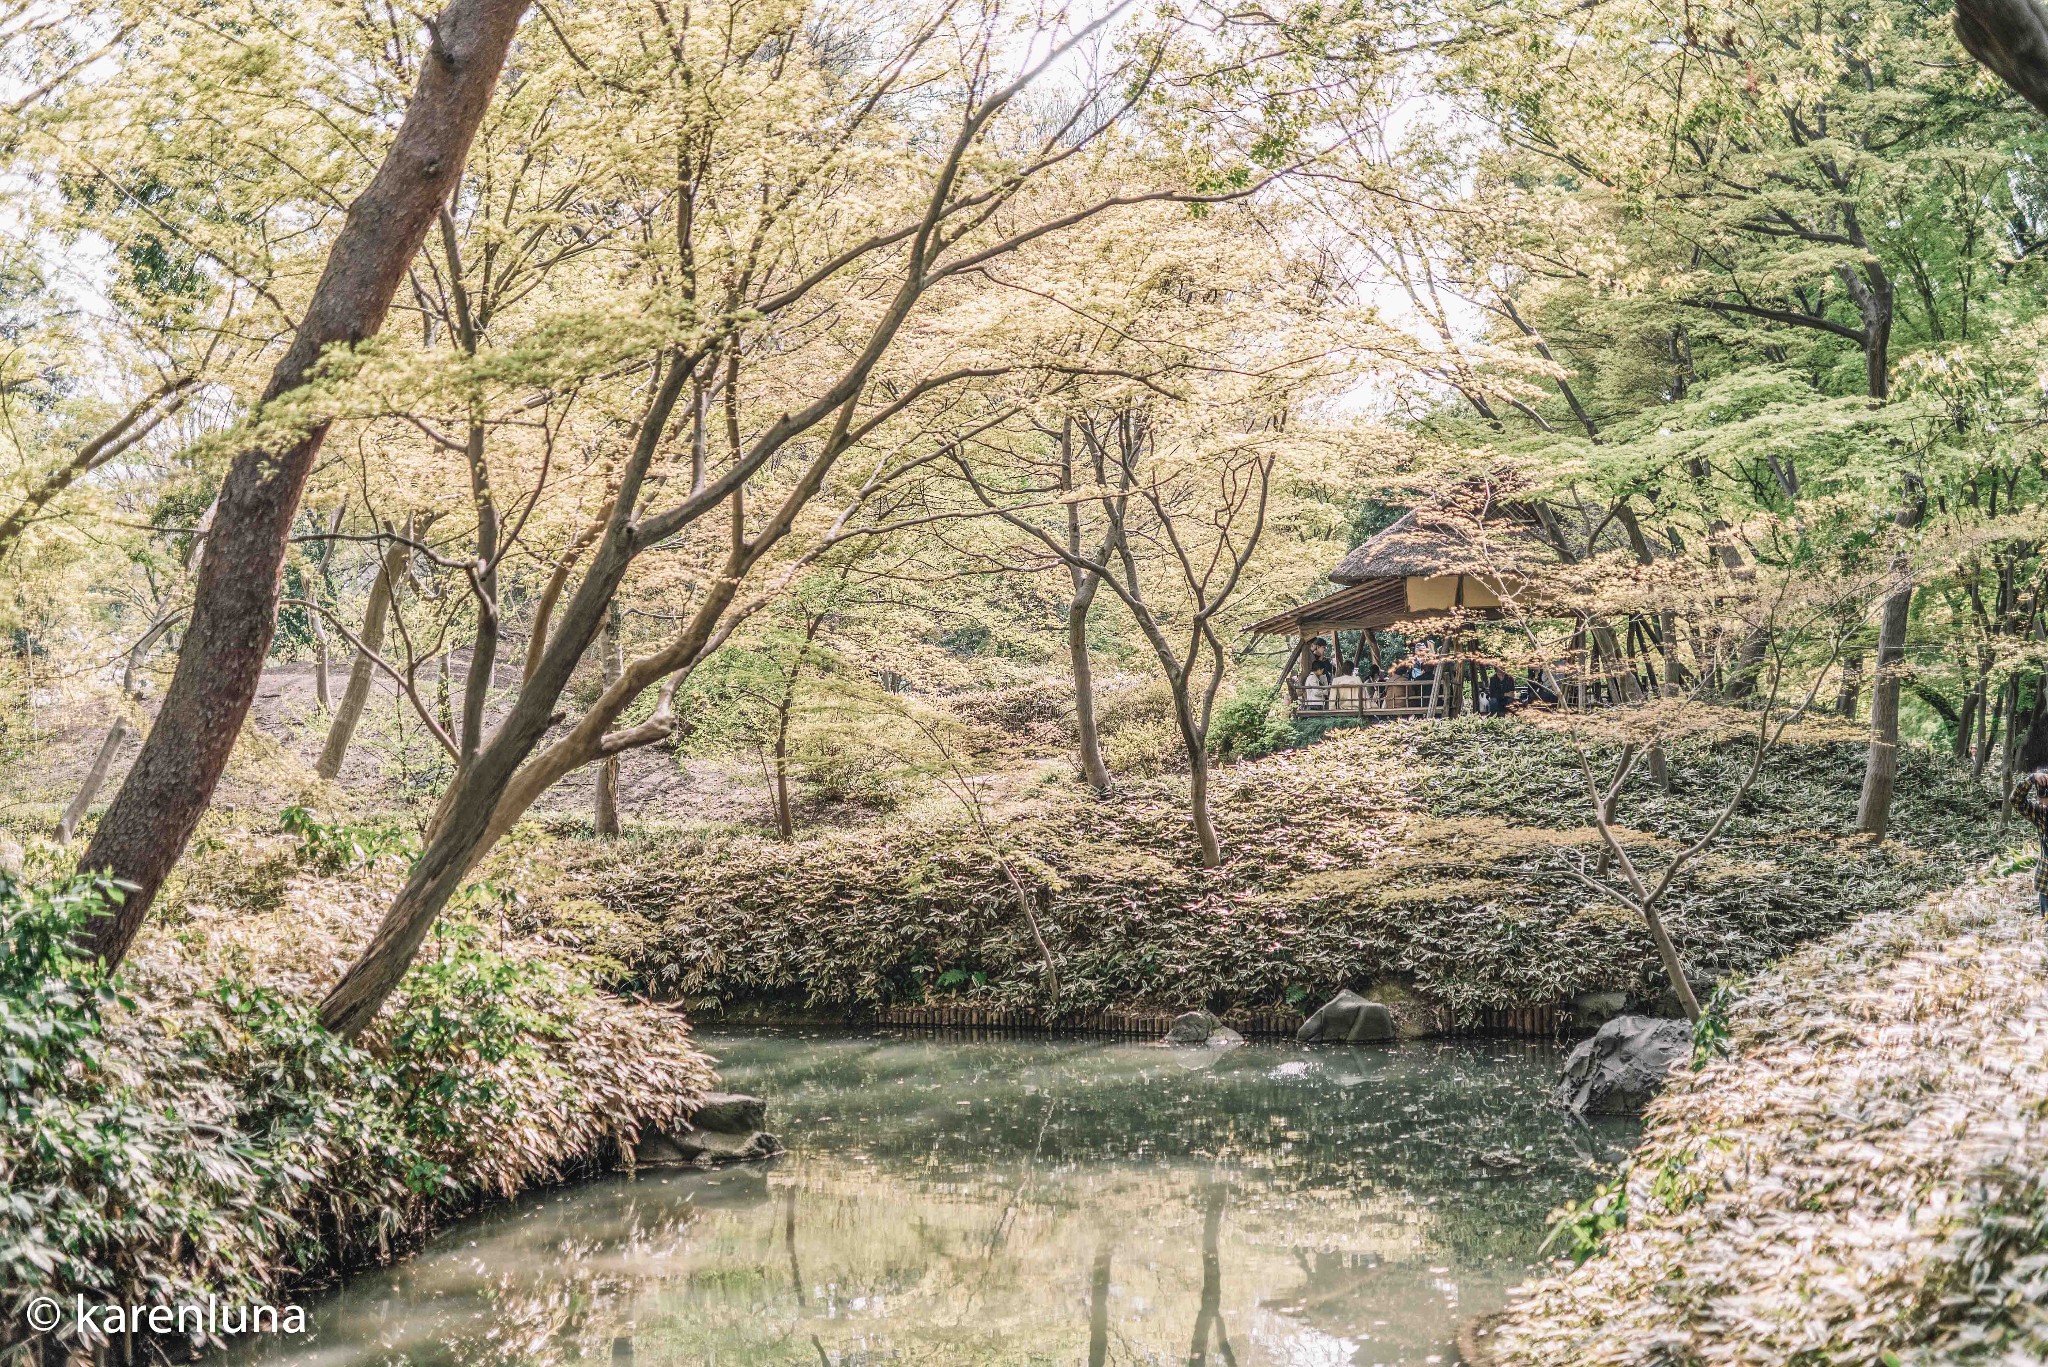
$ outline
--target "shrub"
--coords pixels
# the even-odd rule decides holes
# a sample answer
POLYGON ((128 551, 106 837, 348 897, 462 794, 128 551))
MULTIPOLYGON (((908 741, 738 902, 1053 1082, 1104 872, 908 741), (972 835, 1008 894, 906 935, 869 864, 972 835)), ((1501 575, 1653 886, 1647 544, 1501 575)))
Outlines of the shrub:
POLYGON ((323 821, 314 811, 301 805, 285 807, 280 816, 280 830, 299 839, 298 861, 325 873, 336 874, 367 868, 385 857, 405 862, 418 854, 417 842, 411 834, 389 823, 350 824, 337 821, 323 821))
POLYGON ((867 737, 812 730, 801 735, 792 755, 793 768, 805 792, 813 801, 832 805, 853 804, 877 811, 891 810, 900 800, 902 789, 901 761, 887 749, 868 743, 867 737))
POLYGON ((1209 735, 1209 749, 1216 757, 1227 760, 1257 759, 1295 744, 1295 729, 1286 717, 1274 715, 1281 691, 1275 686, 1255 687, 1241 687, 1218 710, 1209 735))

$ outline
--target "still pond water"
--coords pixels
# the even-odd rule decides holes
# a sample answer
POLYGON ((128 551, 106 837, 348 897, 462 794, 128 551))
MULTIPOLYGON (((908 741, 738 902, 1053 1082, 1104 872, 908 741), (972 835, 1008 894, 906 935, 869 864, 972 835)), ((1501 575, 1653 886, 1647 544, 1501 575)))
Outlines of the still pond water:
POLYGON ((499 1206, 453 1228, 400 1267, 360 1276, 311 1305, 312 1333, 234 1356, 261 1367, 488 1367, 575 1362, 623 1367, 863 1367, 867 1364, 1183 1364, 1308 1367, 1450 1362, 1459 1321, 1496 1308, 1534 1264, 1549 1210, 1595 1185, 1592 1162, 1613 1159, 1635 1136, 1628 1122, 1578 1126, 1542 1104, 1562 1058, 1551 1046, 1515 1041, 1444 1042, 1357 1049, 1256 1044, 1221 1054, 1097 1040, 791 1034, 704 1037, 731 1088, 762 1094, 790 1154, 763 1168, 704 1173, 669 1170, 586 1183, 499 1206))

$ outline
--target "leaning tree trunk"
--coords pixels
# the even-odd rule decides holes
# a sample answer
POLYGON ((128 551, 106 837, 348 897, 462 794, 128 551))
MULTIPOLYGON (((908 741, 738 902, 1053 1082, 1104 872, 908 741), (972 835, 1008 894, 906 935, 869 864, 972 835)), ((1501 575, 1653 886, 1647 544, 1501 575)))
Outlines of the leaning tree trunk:
POLYGON ((401 542, 388 549, 371 589, 359 638, 359 645, 339 708, 333 711, 326 739, 315 770, 322 779, 333 780, 338 776, 367 703, 377 668, 374 657, 382 648, 390 610, 411 547, 401 542))
POLYGON ((69 844, 103 784, 116 754, 130 733, 126 717, 117 714, 105 737, 82 784, 59 821, 56 836, 59 845, 69 844))
MULTIPOLYGON (((178 666, 149 737, 81 861, 82 868, 107 872, 127 889, 119 905, 96 918, 85 934, 85 947, 111 965, 123 958, 158 891, 209 803, 250 707, 273 636, 281 570, 303 489, 328 429, 321 420, 281 449, 267 444, 245 449, 235 458, 224 481, 178 666)), ((355 345, 379 331, 396 290, 441 207, 458 184, 471 141, 488 107, 513 36, 530 0, 453 0, 430 26, 431 49, 398 132, 372 181, 352 204, 292 343, 262 395, 262 407, 308 384, 328 347, 355 345)))
MULTIPOLYGON (((1875 657, 1871 707, 1871 737, 1858 811, 1858 830, 1882 838, 1886 832, 1897 780, 1897 756, 1902 666, 1913 591, 1910 557, 1902 547, 1892 561, 1892 588, 1884 602, 1875 657)), ((1920 521, 1925 505, 1918 479, 1908 477, 1908 498, 1895 519, 1900 530, 1910 532, 1920 521)))
MULTIPOLYGON (((116 754, 131 732, 126 716, 117 713, 84 781, 60 820, 57 831, 59 845, 70 843, 103 784, 116 754)), ((131 649, 124 664, 120 688, 123 701, 132 704, 140 699, 141 666, 158 642, 182 615, 182 611, 166 610, 160 612, 131 649)))

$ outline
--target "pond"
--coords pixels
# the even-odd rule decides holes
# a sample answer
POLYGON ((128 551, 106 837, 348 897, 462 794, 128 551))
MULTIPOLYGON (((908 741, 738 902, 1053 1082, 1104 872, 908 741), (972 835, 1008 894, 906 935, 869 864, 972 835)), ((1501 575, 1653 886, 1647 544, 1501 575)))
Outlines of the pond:
POLYGON ((789 1155, 763 1167, 707 1172, 664 1170, 589 1182, 503 1204, 453 1227, 406 1264, 360 1276, 309 1306, 313 1330, 304 1339, 249 1343, 236 1362, 334 1367, 592 1362, 757 1367, 861 1367, 866 1364, 1286 1364, 1290 1367, 1453 1362, 1459 1322, 1499 1307, 1536 1262, 1548 1211, 1587 1192, 1635 1135, 1630 1121, 1579 1126, 1543 1105, 1563 1055, 1551 1045, 1498 1039, 1355 1048, 1254 1044, 1224 1053, 1095 1040, 790 1034, 703 1037, 731 1088, 764 1095, 789 1155))

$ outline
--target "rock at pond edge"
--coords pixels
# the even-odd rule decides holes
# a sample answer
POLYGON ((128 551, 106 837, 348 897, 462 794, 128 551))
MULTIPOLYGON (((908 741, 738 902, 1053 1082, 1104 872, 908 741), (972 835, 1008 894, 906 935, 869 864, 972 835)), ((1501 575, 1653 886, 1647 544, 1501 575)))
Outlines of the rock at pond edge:
POLYGON ((766 1102, 761 1098, 735 1093, 712 1092, 705 1094, 699 1108, 693 1113, 690 1124, 695 1128, 723 1132, 749 1132, 764 1129, 766 1102))
POLYGON ((1686 1021, 1625 1014, 1609 1021, 1591 1038, 1579 1044, 1569 1056, 1552 1097, 1553 1103, 1575 1113, 1603 1115, 1634 1115, 1662 1088, 1672 1067, 1691 1056, 1692 1032, 1686 1021))
POLYGON ((634 1148, 632 1167, 708 1166, 757 1161, 777 1156, 785 1151, 775 1136, 761 1130, 765 1120, 765 1102, 760 1098, 734 1093, 708 1093, 690 1121, 671 1131, 653 1126, 644 1129, 634 1148))
POLYGON ((1202 1046, 1216 1050, 1228 1050, 1242 1045, 1246 1041, 1240 1033, 1224 1024, 1214 1014, 1204 1011, 1190 1011, 1175 1017, 1163 1039, 1164 1044, 1181 1046, 1202 1046))
POLYGON ((1296 1032, 1299 1042, 1364 1043, 1391 1041, 1397 1038, 1398 1031, 1392 1014, 1385 1005, 1369 1000, 1347 989, 1340 992, 1311 1015, 1296 1032))

